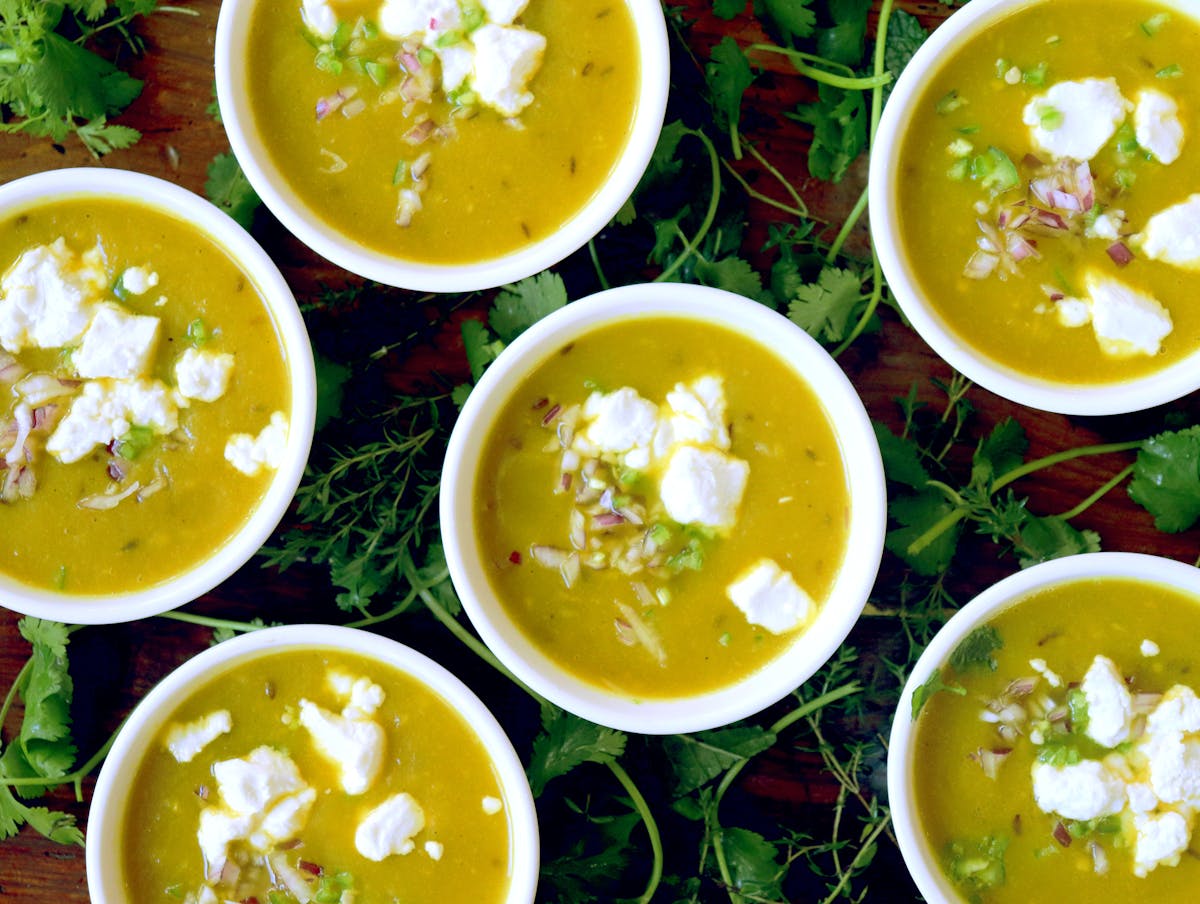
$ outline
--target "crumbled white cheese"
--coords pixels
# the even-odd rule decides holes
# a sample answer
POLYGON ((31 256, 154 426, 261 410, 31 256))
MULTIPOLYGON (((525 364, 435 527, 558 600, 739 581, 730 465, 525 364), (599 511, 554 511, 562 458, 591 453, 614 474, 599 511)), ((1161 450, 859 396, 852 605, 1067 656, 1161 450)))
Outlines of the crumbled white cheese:
POLYGON ((1178 812, 1167 811, 1160 813, 1139 813, 1134 816, 1133 823, 1136 834, 1134 853, 1134 874, 1143 877, 1160 865, 1177 866, 1181 855, 1189 846, 1191 830, 1188 820, 1178 812))
POLYGON ((129 267, 124 270, 120 278, 120 283, 126 293, 140 296, 159 284, 159 275, 145 267, 129 267))
POLYGON ((710 446, 722 450, 729 450, 730 439, 726 422, 726 404, 723 381, 718 376, 704 375, 687 384, 679 383, 666 396, 668 414, 661 424, 654 441, 656 451, 673 443, 684 443, 710 446))
POLYGON ((1152 216, 1138 239, 1140 252, 1146 257, 1188 269, 1200 269, 1200 193, 1192 195, 1184 201, 1169 207, 1152 216))
POLYGON ((235 364, 235 359, 232 354, 192 348, 187 348, 176 362, 174 370, 177 388, 185 398, 208 402, 212 402, 224 395, 228 388, 235 364))
POLYGON ((47 442, 46 449, 63 462, 70 463, 82 458, 98 445, 105 445, 124 436, 133 425, 150 428, 156 435, 166 435, 178 428, 178 408, 169 389, 157 379, 138 378, 131 380, 98 379, 87 382, 47 442))
POLYGON ((1077 328, 1087 325, 1091 320, 1091 306, 1087 300, 1075 298, 1061 298, 1054 303, 1054 311, 1061 325, 1071 328, 1077 328))
POLYGON ((1152 732, 1151 738, 1143 746, 1149 757, 1149 773, 1150 783, 1160 801, 1174 804, 1185 803, 1200 804, 1200 741, 1187 739, 1183 733, 1167 731, 1152 732))
POLYGON ((441 64, 442 78, 442 87, 445 92, 455 92, 471 77, 474 71, 474 55, 470 44, 465 42, 436 49, 437 54, 441 64))
MULTIPOLYGON (((436 40, 436 36, 445 32, 458 30, 462 22, 458 0, 385 0, 379 11, 379 28, 386 36, 399 39, 411 36, 427 36, 436 40)), ((433 46, 433 40, 427 40, 428 45, 433 46)))
POLYGON ((481 804, 483 811, 486 815, 495 815, 501 812, 503 808, 503 803, 501 799, 494 796, 489 795, 482 798, 481 804))
POLYGON ((1050 668, 1044 659, 1036 658, 1029 661, 1030 667, 1044 678, 1050 686, 1056 688, 1062 686, 1063 682, 1061 677, 1050 668))
POLYGON ((1090 238, 1097 238, 1116 242, 1121 236, 1121 231, 1125 224, 1126 218, 1123 210, 1111 209, 1097 215, 1090 224, 1085 225, 1085 235, 1090 238))
POLYGON ((1159 655, 1160 649, 1156 643, 1149 639, 1143 639, 1139 647, 1141 654, 1145 657, 1153 657, 1159 655))
POLYGON ((1033 789, 1036 803, 1042 811, 1056 813, 1068 819, 1087 820, 1119 813, 1123 808, 1125 801, 1125 782, 1102 762, 1094 760, 1084 760, 1078 763, 1061 766, 1038 762, 1032 766, 1033 789))
POLYGON ((1178 105, 1172 97, 1153 89, 1144 89, 1136 95, 1134 112, 1135 136, 1138 144, 1153 155, 1160 163, 1170 164, 1177 160, 1181 152, 1184 136, 1184 128, 1178 116, 1178 105))
POLYGON ((1132 723, 1132 696, 1115 664, 1108 657, 1096 656, 1084 677, 1080 686, 1086 700, 1088 717, 1085 733, 1103 747, 1113 748, 1129 739, 1132 723))
POLYGON ((1032 98, 1022 113, 1024 123, 1030 127, 1033 141, 1040 150, 1058 159, 1069 158, 1078 161, 1090 161, 1112 137, 1133 105, 1123 97, 1115 80, 1090 78, 1077 81, 1062 81, 1051 86, 1047 91, 1032 98))
POLYGON ((318 37, 328 40, 333 37, 339 24, 337 16, 330 4, 330 0, 302 0, 301 13, 302 20, 310 32, 318 37))
POLYGON ((805 590, 798 585, 791 574, 783 569, 773 560, 764 557, 725 588, 727 596, 743 613, 750 624, 759 625, 776 634, 793 630, 807 623, 815 610, 813 600, 805 590))
POLYGON ((97 247, 81 256, 68 247, 61 237, 50 245, 37 246, 24 252, 0 281, 0 347, 13 354, 27 348, 58 348, 76 343, 87 327, 98 299, 106 289, 108 280, 103 264, 103 256, 97 247))
POLYGON ((425 842, 424 849, 427 855, 434 861, 440 861, 444 854, 444 845, 440 842, 431 840, 425 842))
POLYGON ((1178 685, 1168 690, 1147 718, 1147 731, 1152 734, 1164 732, 1195 733, 1200 731, 1200 699, 1190 687, 1178 685))
POLYGON ((283 413, 277 411, 272 414, 269 422, 256 437, 249 434, 235 434, 230 436, 225 448, 224 458, 239 471, 248 476, 255 476, 264 469, 276 469, 282 461, 286 449, 288 425, 286 417, 283 413))
POLYGON ((534 96, 528 89, 529 82, 540 67, 547 43, 543 35, 520 27, 485 24, 470 35, 475 49, 474 77, 472 85, 482 103, 509 117, 517 116, 533 102, 534 96))
POLYGON ((1138 354, 1154 355, 1159 352, 1162 340, 1173 330, 1173 324, 1169 312, 1156 299, 1113 278, 1101 275, 1098 271, 1090 271, 1084 279, 1090 296, 1093 328, 1102 350, 1107 354, 1115 356, 1138 354))
POLYGON ((340 673, 332 673, 329 677, 330 683, 346 703, 340 715, 331 712, 306 699, 300 700, 299 721, 309 732, 319 752, 339 770, 341 787, 349 794, 356 795, 366 792, 374 782, 382 768, 386 741, 383 729, 371 718, 385 699, 383 689, 366 679, 353 679, 340 673))
POLYGON ((588 423, 577 433, 575 447, 585 454, 608 453, 623 453, 650 445, 658 425, 658 406, 642 397, 631 387, 623 387, 611 393, 593 392, 584 403, 581 415, 588 423))
POLYGON ((416 847, 413 839, 425 826, 425 814, 418 802, 409 793, 401 792, 390 797, 369 812, 359 825, 355 834, 355 845, 361 856, 378 863, 392 855, 407 855, 416 847))
POLYGON ((679 445, 671 455, 660 483, 660 495, 667 514, 679 524, 694 524, 721 529, 731 529, 737 520, 737 513, 749 474, 749 466, 745 461, 716 450, 679 445))
POLYGON ((117 379, 127 379, 147 375, 151 369, 157 345, 160 320, 156 317, 132 314, 114 304, 102 304, 97 307, 93 317, 72 360, 77 374, 85 378, 111 377, 117 379))
POLYGON ((201 810, 198 839, 207 864, 218 871, 227 858, 229 844, 241 840, 260 851, 266 851, 277 845, 292 839, 303 829, 316 796, 315 790, 304 782, 295 763, 286 755, 265 745, 254 749, 247 757, 215 762, 211 769, 217 784, 219 803, 201 810))
POLYGON ((228 710, 222 709, 211 712, 188 723, 173 723, 167 731, 165 738, 166 745, 177 762, 184 763, 189 762, 214 740, 232 730, 231 714, 228 710))
POLYGON ((524 11, 530 0, 478 0, 486 15, 488 21, 498 25, 511 25, 524 11))

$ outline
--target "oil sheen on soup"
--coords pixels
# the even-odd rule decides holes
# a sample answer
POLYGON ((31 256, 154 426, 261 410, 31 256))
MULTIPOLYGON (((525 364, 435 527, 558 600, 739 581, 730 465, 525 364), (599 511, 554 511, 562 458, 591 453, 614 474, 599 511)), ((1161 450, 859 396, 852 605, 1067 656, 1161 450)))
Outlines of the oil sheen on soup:
POLYGON ((914 801, 927 842, 965 901, 992 902, 1189 900, 1200 879, 1199 841, 1193 836, 1200 799, 1200 714, 1195 639, 1200 633, 1200 600, 1173 588, 1129 579, 1099 578, 1065 582, 1022 598, 965 639, 936 678, 942 690, 932 693, 918 715, 914 752, 914 801))
POLYGON ((786 363, 754 341, 719 325, 680 318, 637 317, 597 329, 547 356, 504 405, 485 443, 477 479, 477 534, 489 580, 506 610, 532 642, 565 669, 589 682, 641 700, 694 695, 737 682, 781 654, 818 614, 847 554, 848 487, 838 443, 820 400, 786 363))
POLYGON ((511 840, 506 805, 489 756, 473 730, 449 704, 410 675, 374 661, 336 651, 291 649, 250 658, 198 689, 175 713, 146 753, 131 788, 122 841, 122 866, 129 904, 169 901, 314 901, 335 904, 432 904, 449 901, 502 902, 507 894, 511 840))
POLYGON ((138 591, 176 576, 205 558, 243 525, 265 491, 286 443, 290 394, 285 359, 272 317, 254 284, 215 240, 166 212, 117 198, 80 196, 34 205, 0 222, 0 533, 5 537, 0 572, 28 585, 84 595, 138 591))
POLYGON ((1138 0, 1056 0, 1022 5, 967 44, 927 80, 899 152, 898 208, 904 252, 925 296, 949 328, 982 355, 1018 372, 1065 383, 1092 384, 1120 381, 1149 373, 1195 352, 1200 344, 1200 311, 1192 301, 1200 291, 1200 248, 1194 238, 1200 223, 1200 86, 1188 73, 1200 25, 1181 11, 1138 0))
POLYGON ((375 251, 403 259, 442 264, 478 261, 502 256, 553 234, 596 193, 622 152, 635 112, 640 66, 631 14, 623 0, 529 0, 528 4, 487 0, 435 0, 414 4, 405 0, 305 0, 304 4, 261 1, 251 21, 247 82, 253 115, 275 166, 306 206, 328 225, 375 251))

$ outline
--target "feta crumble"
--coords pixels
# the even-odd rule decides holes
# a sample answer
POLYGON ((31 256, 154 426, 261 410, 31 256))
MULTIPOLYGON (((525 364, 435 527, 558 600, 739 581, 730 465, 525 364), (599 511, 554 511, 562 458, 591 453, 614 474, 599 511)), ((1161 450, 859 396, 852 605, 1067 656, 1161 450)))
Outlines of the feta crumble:
POLYGON ((368 860, 379 862, 393 855, 408 855, 415 847, 414 837, 423 830, 426 821, 424 812, 417 800, 405 791, 390 797, 369 812, 356 829, 355 845, 360 854, 368 860))
POLYGON ((1111 660, 1103 656, 1096 656, 1084 677, 1080 687, 1087 702, 1088 720, 1085 733, 1100 745, 1109 748, 1115 747, 1129 739, 1132 725, 1133 712, 1132 697, 1119 671, 1111 660))
POLYGON ((480 27, 472 35, 475 52, 473 87, 482 102, 506 117, 516 117, 533 102, 534 96, 528 89, 529 83, 540 67, 547 45, 546 39, 542 34, 519 27, 488 24, 480 27))
POLYGON ((1162 340, 1172 331, 1173 325, 1170 314, 1157 299, 1113 278, 1103 276, 1091 270, 1084 279, 1090 295, 1093 328, 1102 350, 1107 354, 1120 357, 1137 354, 1154 355, 1159 352, 1162 340))
POLYGON ((382 769, 386 742, 383 728, 371 718, 383 701, 384 693, 380 687, 366 679, 351 680, 348 684, 331 677, 331 685, 346 689, 339 694, 344 699, 349 698, 340 714, 335 714, 306 699, 300 699, 299 722, 309 732, 317 749, 339 772, 339 780, 343 790, 352 795, 362 794, 372 786, 382 769))
POLYGON ((696 524, 728 531, 737 521, 737 513, 749 474, 749 465, 743 460, 729 456, 720 451, 681 445, 671 455, 660 484, 660 494, 667 514, 679 524, 696 524))
POLYGON ((228 389, 236 361, 232 354, 189 348, 177 360, 174 369, 176 384, 180 394, 186 398, 206 402, 213 402, 223 396, 228 389))
POLYGON ((101 304, 97 308, 73 357, 74 367, 79 376, 86 378, 108 377, 118 379, 128 379, 147 375, 151 369, 158 341, 160 321, 157 317, 131 314, 114 304, 101 304))
POLYGON ((59 348, 77 342, 89 324, 98 298, 107 287, 108 278, 104 269, 102 253, 97 247, 81 255, 69 248, 63 238, 51 243, 24 251, 0 281, 0 347, 14 354, 26 348, 59 348))
POLYGON ((487 815, 495 815, 499 813, 503 810, 503 803, 501 799, 497 797, 488 795, 482 798, 481 804, 483 812, 487 815))
POLYGON ((190 762, 206 747, 220 736, 228 733, 233 729, 230 711, 222 709, 207 714, 187 723, 173 723, 169 728, 165 737, 166 746, 177 762, 184 763, 190 762))
POLYGON ((272 414, 269 422, 256 437, 242 433, 230 435, 226 445, 224 455, 226 460, 236 469, 247 476, 255 476, 265 469, 275 470, 282 461, 286 449, 288 426, 287 418, 283 413, 277 411, 272 414))
POLYGON ((1090 161, 1113 136, 1133 106, 1121 93, 1116 81, 1111 78, 1058 82, 1029 101, 1022 113, 1023 122, 1030 127, 1032 140, 1039 149, 1057 159, 1067 158, 1078 161, 1090 161))
POLYGON ((72 402, 69 410, 47 441, 46 449, 63 463, 78 461, 98 445, 106 445, 125 436, 134 425, 148 427, 157 435, 166 435, 178 428, 178 409, 171 392, 161 381, 145 378, 118 380, 103 378, 86 382, 80 393, 72 402))
POLYGON ((1145 257, 1187 269, 1200 269, 1200 193, 1192 195, 1184 201, 1169 207, 1153 215, 1148 221, 1144 230, 1137 239, 1140 251, 1145 257))
POLYGON ((776 634, 788 632, 804 625, 810 620, 815 608, 812 598, 796 582, 790 572, 784 571, 774 560, 763 558, 726 587, 726 595, 743 613, 750 624, 759 625, 776 634))
POLYGON ((1178 106, 1175 100, 1162 92, 1152 89, 1144 89, 1136 96, 1134 113, 1135 135, 1138 144, 1163 164, 1171 164, 1180 157, 1184 136, 1184 128, 1178 116, 1178 106))

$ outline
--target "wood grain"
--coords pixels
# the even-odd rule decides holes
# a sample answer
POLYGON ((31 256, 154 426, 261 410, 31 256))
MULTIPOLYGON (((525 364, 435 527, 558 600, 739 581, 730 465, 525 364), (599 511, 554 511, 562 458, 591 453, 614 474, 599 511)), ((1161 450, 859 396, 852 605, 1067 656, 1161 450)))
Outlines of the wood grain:
MULTIPOLYGON (((213 39, 219 0, 189 0, 183 5, 195 15, 159 14, 145 22, 146 55, 129 62, 132 72, 146 80, 146 89, 121 120, 145 133, 136 147, 96 161, 73 139, 61 147, 19 136, 0 136, 0 183, 36 172, 71 166, 121 167, 150 173, 201 193, 209 160, 229 148, 221 126, 205 111, 211 100, 213 39)), ((85 759, 159 678, 209 644, 209 631, 159 618, 137 623, 79 631, 72 639, 72 664, 79 702, 76 736, 85 759)), ((811 85, 794 76, 782 58, 756 57, 765 69, 747 96, 747 137, 800 191, 816 219, 840 224, 865 185, 865 159, 858 161, 845 181, 834 187, 810 178, 804 169, 809 135, 785 114, 812 97, 811 85)), ((913 388, 929 403, 941 402, 930 379, 949 380, 951 370, 895 316, 885 313, 883 331, 860 342, 840 360, 874 418, 899 426, 897 400, 913 388)), ((252 562, 219 588, 187 608, 191 612, 232 617, 325 621, 333 614, 328 583, 319 573, 295 569, 279 575, 252 562)), ((88 900, 82 850, 52 845, 28 829, 0 845, 0 902, 77 904, 88 900)), ((1029 433, 1033 457, 1076 445, 1144 436, 1158 413, 1107 419, 1073 418, 1025 410, 976 387, 968 395, 984 428, 1016 415, 1029 433)), ((765 812, 810 808, 816 819, 834 805, 838 787, 814 755, 782 747, 756 762, 743 778, 742 791, 765 812)), ((443 311, 436 300, 388 292, 395 316, 428 332, 427 341, 397 366, 392 378, 397 389, 408 389, 433 369, 461 377, 466 373, 457 327, 463 316, 478 316, 478 310, 443 311)), ((1168 536, 1155 531, 1148 515, 1117 490, 1088 511, 1076 525, 1100 532, 1106 549, 1153 552, 1186 561, 1197 558, 1197 532, 1168 536)), ((1127 463, 1128 457, 1111 456, 1070 462, 1016 484, 1016 493, 1036 499, 1037 515, 1068 510, 1127 463)), ((309 252, 267 215, 255 230, 301 300, 315 298, 324 287, 353 284, 356 280, 309 252)), ((688 36, 693 57, 682 56, 675 65, 699 67, 719 38, 732 34, 743 46, 766 38, 746 15, 729 22, 713 17, 710 2, 674 0, 698 20, 688 36)), ((0 688, 10 686, 28 653, 12 613, 0 609, 0 688)), ((1013 561, 999 559, 982 544, 968 582, 951 590, 960 601, 1017 567, 1013 561)), ((893 849, 883 854, 877 901, 911 900, 915 894, 893 849)), ((895 624, 886 617, 865 618, 851 639, 870 657, 894 640, 895 624)), ((464 676, 501 715, 520 704, 467 664, 464 676)), ((778 201, 788 200, 776 182, 750 157, 737 166, 746 181, 778 201)), ((86 780, 81 802, 66 788, 51 795, 50 803, 75 814, 84 826, 92 779, 86 780)), ((931 27, 948 13, 940 3, 901 3, 931 27)), ((341 329, 371 332, 379 309, 345 315, 341 329)), ((751 205, 751 249, 762 225, 775 215, 765 204, 751 205)), ((436 653, 446 644, 445 638, 404 635, 401 639, 436 653)), ((870 244, 864 220, 853 237, 849 250, 865 256, 870 244)), ((1194 421, 1195 399, 1173 406, 1194 421)), ((10 737, 20 714, 11 713, 4 737, 10 737)), ((880 582, 897 577, 885 566, 880 582)))

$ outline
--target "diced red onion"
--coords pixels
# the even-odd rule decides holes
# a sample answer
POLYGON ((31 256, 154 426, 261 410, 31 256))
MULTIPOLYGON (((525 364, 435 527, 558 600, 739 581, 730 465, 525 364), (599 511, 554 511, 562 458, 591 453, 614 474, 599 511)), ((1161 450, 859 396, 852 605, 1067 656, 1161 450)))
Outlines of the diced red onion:
POLYGON ((544 427, 549 425, 558 417, 562 410, 562 406, 559 404, 555 404, 546 412, 541 421, 541 425, 544 427))
POLYGON ((995 271, 999 261, 998 255, 983 250, 974 252, 964 268, 964 276, 971 279, 985 279, 995 271))
POLYGON ((555 547, 544 545, 532 545, 530 549, 530 554, 534 561, 543 566, 553 568, 559 568, 566 560, 570 553, 555 547))
POLYGON ((515 565, 521 565, 522 559, 520 552, 514 549, 510 554, 508 558, 509 562, 515 565))
POLYGON ((1111 260, 1117 265, 1123 267, 1127 265, 1134 260, 1134 256, 1132 252, 1123 242, 1118 241, 1111 244, 1107 247, 1106 251, 1111 260))
POLYGON ((612 528, 627 523, 624 516, 615 512, 605 512, 593 517, 592 522, 595 527, 602 529, 612 528))
POLYGON ((559 568, 560 574, 567 588, 572 589, 578 582, 581 575, 581 561, 578 553, 571 553, 562 564, 559 568))
POLYGON ((1109 864, 1107 854, 1101 845, 1093 840, 1088 842, 1088 849, 1093 861, 1093 870, 1098 875, 1104 875, 1108 872, 1109 864))
POLYGON ((318 877, 324 874, 323 867, 318 864, 303 860, 299 860, 297 865, 300 870, 311 874, 318 877))
POLYGON ((408 130, 403 137, 406 142, 413 146, 417 146, 425 142, 432 134, 436 127, 436 123, 430 119, 425 119, 418 123, 408 130))
POLYGON ((117 492, 107 492, 90 495, 79 500, 76 504, 79 508, 101 511, 113 509, 123 501, 139 491, 141 487, 140 482, 135 480, 129 486, 117 492))
POLYGON ((1066 825, 1061 820, 1056 822, 1055 826, 1052 832, 1052 836, 1062 847, 1066 848, 1070 846, 1072 839, 1069 831, 1066 825))

